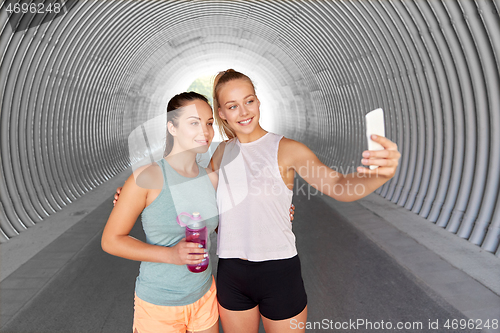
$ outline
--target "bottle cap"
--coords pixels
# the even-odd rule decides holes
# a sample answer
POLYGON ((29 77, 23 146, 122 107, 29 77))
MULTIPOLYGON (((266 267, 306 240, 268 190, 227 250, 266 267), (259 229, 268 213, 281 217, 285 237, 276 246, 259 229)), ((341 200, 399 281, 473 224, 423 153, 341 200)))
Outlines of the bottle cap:
POLYGON ((196 230, 205 227, 205 222, 202 218, 199 212, 194 212, 192 215, 188 213, 183 212, 177 216, 177 222, 180 226, 185 227, 196 230), (187 221, 184 221, 183 216, 184 216, 188 217, 187 221))
POLYGON ((205 225, 205 224, 201 217, 199 212, 193 212, 192 217, 188 223, 187 222, 187 226, 189 229, 196 230, 201 229, 206 226, 205 225))

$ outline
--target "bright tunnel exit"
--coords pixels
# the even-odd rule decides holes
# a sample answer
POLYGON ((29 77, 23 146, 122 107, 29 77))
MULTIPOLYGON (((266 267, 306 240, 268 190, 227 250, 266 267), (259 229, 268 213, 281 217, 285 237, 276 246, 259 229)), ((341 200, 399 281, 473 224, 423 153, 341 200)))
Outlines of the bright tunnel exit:
MULTIPOLYGON (((273 88, 273 79, 262 75, 259 71, 252 70, 250 67, 230 59, 220 63, 219 67, 215 66, 218 62, 215 57, 211 60, 207 60, 212 66, 204 66, 204 70, 196 71, 181 71, 181 75, 173 74, 178 80, 175 84, 170 81, 162 85, 166 92, 157 110, 149 113, 151 118, 147 119, 133 130, 129 136, 129 155, 133 170, 163 157, 162 151, 165 140, 166 122, 166 105, 173 96, 185 91, 194 91, 206 96, 213 108, 213 84, 215 76, 221 71, 231 68, 248 75, 252 80, 255 87, 257 96, 261 102, 260 125, 266 130, 272 132, 280 131, 276 128, 275 122, 286 122, 286 106, 296 102, 294 97, 283 92, 273 88), (225 67, 221 67, 224 63, 225 67)), ((199 156, 198 161, 204 168, 208 165, 210 158, 219 144, 228 138, 221 135, 218 127, 214 123, 215 135, 208 152, 199 156)), ((143 119, 140 115, 143 111, 138 109, 136 117, 143 119)))

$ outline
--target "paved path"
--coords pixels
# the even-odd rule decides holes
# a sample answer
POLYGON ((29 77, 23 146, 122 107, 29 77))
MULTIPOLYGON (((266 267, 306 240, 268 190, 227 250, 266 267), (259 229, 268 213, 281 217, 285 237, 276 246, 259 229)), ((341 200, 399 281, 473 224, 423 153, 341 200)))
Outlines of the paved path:
MULTIPOLYGON (((476 332, 467 330, 445 330, 443 325, 447 319, 458 319, 465 318, 436 293, 419 280, 349 222, 330 205, 318 197, 309 197, 298 192, 293 199, 297 209, 294 225, 302 266, 303 277, 308 295, 310 332, 387 332, 387 329, 375 329, 390 322, 394 326, 400 322, 410 325, 421 323, 421 328, 397 330, 393 332, 476 332), (366 325, 361 325, 354 330, 351 324, 348 329, 335 329, 335 324, 344 325, 361 320, 372 323, 374 329, 366 329, 366 325), (429 322, 439 321, 440 330, 429 329, 429 322)), ((5 333, 38 332, 54 333, 131 332, 132 323, 134 283, 138 270, 138 263, 108 255, 101 250, 100 243, 101 232, 112 206, 108 200, 59 237, 0 283, 0 296, 2 308, 2 327, 0 331, 5 333)), ((143 237, 141 226, 138 222, 132 233, 139 238, 143 237)), ((364 219, 366 215, 354 214, 353 218, 364 219)))

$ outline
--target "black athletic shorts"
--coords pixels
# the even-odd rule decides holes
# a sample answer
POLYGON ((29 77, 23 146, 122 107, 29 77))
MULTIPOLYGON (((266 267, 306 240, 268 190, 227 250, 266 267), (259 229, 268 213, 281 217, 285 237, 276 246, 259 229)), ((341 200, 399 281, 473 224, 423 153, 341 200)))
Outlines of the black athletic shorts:
POLYGON ((265 317, 272 320, 281 320, 291 318, 302 312, 308 303, 301 275, 301 269, 299 257, 297 255, 292 258, 259 262, 255 262, 239 259, 219 259, 217 274, 217 296, 219 304, 227 310, 239 311, 251 309, 258 305, 261 314, 265 317))

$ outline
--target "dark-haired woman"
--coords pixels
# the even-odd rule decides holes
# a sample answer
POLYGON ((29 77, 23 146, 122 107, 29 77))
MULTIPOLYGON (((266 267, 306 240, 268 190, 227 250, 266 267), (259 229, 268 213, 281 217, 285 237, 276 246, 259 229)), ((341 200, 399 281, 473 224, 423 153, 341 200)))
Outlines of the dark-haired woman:
POLYGON ((197 164, 196 158, 197 154, 207 152, 214 135, 212 110, 205 97, 193 92, 179 94, 171 99, 167 108, 167 147, 165 157, 156 163, 136 170, 137 178, 133 175, 129 177, 121 191, 120 199, 116 204, 108 220, 102 235, 102 250, 114 255, 132 260, 141 261, 140 271, 136 281, 133 333, 184 332, 201 332, 214 333, 218 332, 218 310, 215 285, 210 265, 203 273, 192 273, 187 269, 186 264, 198 264, 207 256, 210 246, 209 241, 206 250, 198 247, 198 243, 187 243, 184 238, 185 230, 175 222, 179 212, 199 212, 206 220, 208 232, 212 233, 216 229, 218 222, 218 215, 215 190, 217 183, 217 176, 197 164), (143 242, 129 235, 140 213, 147 241, 143 242))

